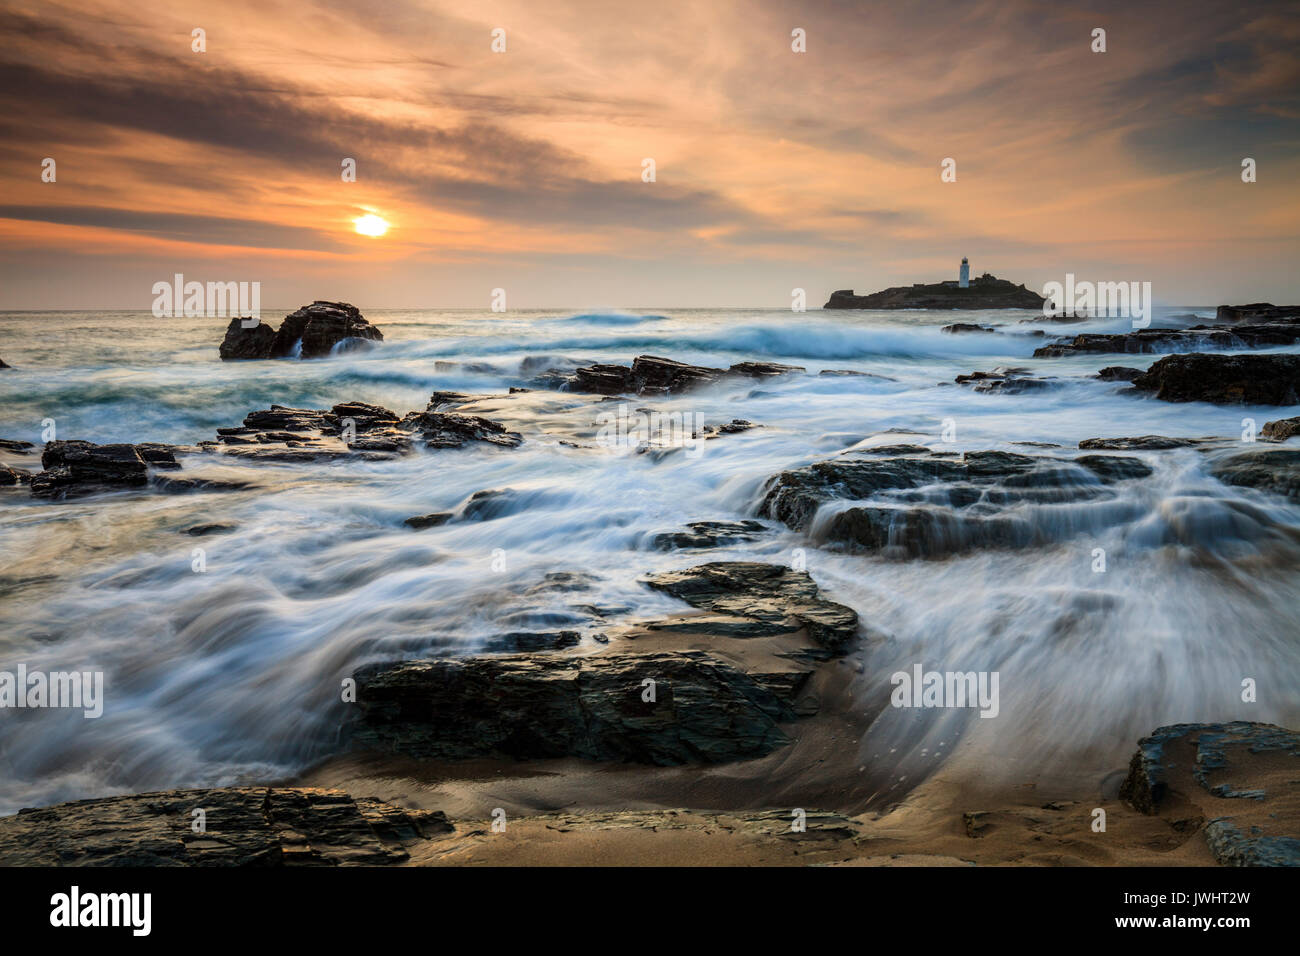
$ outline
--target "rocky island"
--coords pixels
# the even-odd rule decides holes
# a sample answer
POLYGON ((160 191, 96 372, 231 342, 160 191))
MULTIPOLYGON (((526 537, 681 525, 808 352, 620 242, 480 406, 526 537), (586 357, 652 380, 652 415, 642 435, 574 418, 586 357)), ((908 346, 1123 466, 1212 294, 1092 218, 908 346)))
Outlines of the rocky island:
POLYGON ((823 309, 1042 309, 1047 299, 1024 287, 986 273, 974 279, 968 279, 969 265, 963 258, 959 279, 928 284, 916 283, 910 286, 893 287, 866 295, 855 295, 852 289, 834 291, 823 309))

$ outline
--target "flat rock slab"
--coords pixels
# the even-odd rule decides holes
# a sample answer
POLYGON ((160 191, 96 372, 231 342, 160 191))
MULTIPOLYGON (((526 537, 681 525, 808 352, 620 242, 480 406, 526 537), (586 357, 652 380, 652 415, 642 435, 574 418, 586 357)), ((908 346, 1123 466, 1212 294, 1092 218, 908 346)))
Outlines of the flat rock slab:
POLYGON ((1295 783, 1300 770, 1300 733, 1266 723, 1239 721, 1213 724, 1181 724, 1162 727, 1140 741, 1120 791, 1121 798, 1143 814, 1163 816, 1175 830, 1184 833, 1204 829, 1205 838, 1216 859, 1224 865, 1300 866, 1300 790, 1295 783))
POLYGON ((721 762, 763 755, 791 741, 778 725, 795 718, 794 703, 808 671, 742 672, 697 650, 672 653, 616 654, 564 657, 542 654, 447 660, 421 660, 368 666, 357 671, 359 717, 352 739, 363 747, 415 757, 454 760, 494 754, 521 758, 576 757, 598 761, 626 761, 662 765, 721 762))
POLYGON ((0 819, 0 866, 297 866, 386 865, 407 860, 406 846, 452 828, 441 813, 405 810, 376 800, 355 799, 342 791, 304 788, 235 787, 168 791, 79 801, 40 809, 29 809, 0 819), (195 810, 202 810, 205 832, 194 833, 195 810))
MULTIPOLYGON (((1219 404, 1291 405, 1300 403, 1300 355, 1226 355, 1197 353, 1166 356, 1152 364, 1144 375, 1133 380, 1132 387, 1140 391, 1153 393, 1155 398, 1170 402, 1202 401, 1219 404)), ((1300 341, 1300 325, 1296 325, 1294 341, 1300 341)))

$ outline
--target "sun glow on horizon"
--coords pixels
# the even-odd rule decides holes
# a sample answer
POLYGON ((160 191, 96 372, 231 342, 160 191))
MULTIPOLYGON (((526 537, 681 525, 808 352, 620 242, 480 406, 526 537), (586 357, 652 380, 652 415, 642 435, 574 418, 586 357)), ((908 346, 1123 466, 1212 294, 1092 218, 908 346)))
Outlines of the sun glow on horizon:
POLYGON ((374 237, 382 236, 388 231, 389 223, 378 215, 368 214, 354 220, 355 231, 359 234, 374 237))

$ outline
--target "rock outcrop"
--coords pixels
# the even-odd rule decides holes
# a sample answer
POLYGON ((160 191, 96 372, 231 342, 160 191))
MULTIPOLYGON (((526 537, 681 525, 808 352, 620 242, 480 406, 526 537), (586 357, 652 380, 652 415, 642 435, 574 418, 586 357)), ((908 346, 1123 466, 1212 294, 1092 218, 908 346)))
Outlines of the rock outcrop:
POLYGON ((39 497, 58 498, 99 492, 143 487, 149 483, 150 468, 172 470, 180 468, 172 447, 155 443, 98 445, 87 441, 69 440, 47 442, 42 455, 42 472, 30 478, 32 495, 39 497))
POLYGON ((1260 433, 1262 437, 1275 441, 1284 441, 1300 433, 1300 417, 1294 417, 1283 419, 1267 422, 1262 429, 1260 433))
POLYGON ((12 367, 3 361, 3 359, 0 359, 0 370, 7 369, 11 369, 12 367))
POLYGON ((970 281, 969 288, 960 288, 956 281, 931 284, 918 283, 911 286, 893 287, 866 295, 855 295, 852 289, 834 291, 823 308, 836 309, 1042 309, 1046 302, 1045 298, 1020 285, 986 274, 970 281))
POLYGON ((1165 817, 1173 829, 1184 833, 1204 829, 1205 839, 1217 861, 1228 866, 1300 866, 1300 828, 1296 828, 1294 792, 1295 763, 1300 756, 1300 734, 1271 724, 1235 721, 1215 724, 1189 723, 1162 727, 1140 741, 1119 796, 1141 813, 1165 817))
POLYGON ((345 350, 383 339, 382 332, 366 320, 352 304, 318 300, 286 316, 277 331, 261 321, 251 328, 245 326, 245 318, 232 319, 220 348, 222 360, 298 357, 303 359, 324 358, 340 349, 345 350))
POLYGON ((174 866, 263 867, 365 865, 391 865, 408 859, 406 847, 453 829, 440 812, 406 810, 374 799, 355 799, 342 791, 304 788, 234 787, 169 791, 77 801, 39 809, 26 809, 0 820, 0 866, 174 866), (193 832, 194 810, 202 810, 206 832, 193 832))
MULTIPOLYGON (((1085 455, 1074 458, 1034 456, 998 451, 968 452, 959 459, 926 451, 901 455, 832 459, 778 474, 767 482, 760 512, 814 538, 899 557, 941 557, 978 547, 1011 548, 1041 545, 1073 534, 1068 523, 1030 521, 1024 506, 1113 500, 1115 492, 1107 486, 1119 481, 1150 476, 1152 470, 1139 459, 1128 456, 1085 455), (832 502, 853 502, 818 518, 818 511, 832 502)), ((1103 511, 1097 520, 1123 520, 1119 512, 1103 511)))
POLYGON ((1286 405, 1300 404, 1300 355, 1227 355, 1194 353, 1167 356, 1153 363, 1145 374, 1131 382, 1135 389, 1152 393, 1160 400, 1174 402, 1204 401, 1219 404, 1286 405))
POLYGON ((1300 319, 1300 306, 1276 306, 1270 303, 1254 303, 1240 306, 1220 305, 1216 312, 1216 323, 1266 323, 1281 320, 1293 320, 1300 319))
MULTIPOLYGON (((841 652, 857 634, 858 616, 849 608, 824 599, 807 573, 758 562, 723 562, 649 577, 645 583, 708 613, 654 622, 629 635, 600 638, 597 652, 564 653, 580 641, 576 631, 511 634, 488 642, 485 651, 511 651, 503 656, 405 661, 367 665, 357 671, 359 716, 352 728, 358 746, 422 758, 455 759, 499 755, 520 758, 576 757, 598 761, 630 761, 661 765, 723 762, 761 756, 791 741, 780 725, 813 712, 801 694, 815 663, 841 652), (709 635, 712 640, 759 648, 745 653, 680 649, 681 634, 709 635)), ((569 579, 549 574, 546 589, 574 587, 569 579)))
POLYGON ((1059 380, 1051 378, 1043 378, 1030 375, 1028 368, 1000 366, 988 372, 978 371, 956 376, 954 381, 958 384, 970 386, 975 392, 988 393, 1015 394, 1052 388, 1062 384, 1059 380))

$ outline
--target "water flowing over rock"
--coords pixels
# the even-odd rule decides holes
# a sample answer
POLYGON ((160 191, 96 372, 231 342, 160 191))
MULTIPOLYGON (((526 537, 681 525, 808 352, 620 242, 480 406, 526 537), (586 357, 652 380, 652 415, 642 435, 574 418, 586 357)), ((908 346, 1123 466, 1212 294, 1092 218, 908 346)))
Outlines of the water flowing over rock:
POLYGON ((1098 371, 1097 378, 1106 381, 1117 381, 1130 382, 1146 373, 1143 369, 1123 366, 1107 366, 1098 371))
POLYGON ((979 371, 956 376, 955 383, 970 386, 975 392, 988 393, 1017 394, 1028 391, 1036 391, 1055 387, 1061 384, 1059 380, 1051 378, 1042 378, 1030 375, 1028 369, 1021 367, 1008 367, 1002 366, 987 372, 979 371))
POLYGON ((768 481, 759 513, 781 521, 793 530, 809 532, 816 541, 836 542, 897 557, 941 557, 978 547, 1010 548, 1034 546, 1065 538, 1090 527, 1089 521, 1120 520, 1125 509, 1110 514, 1103 508, 1091 519, 1087 511, 1056 509, 1050 520, 1034 521, 1025 506, 1094 502, 1109 506, 1115 496, 1109 484, 1151 475, 1151 468, 1135 457, 1095 455, 1061 458, 988 451, 965 453, 960 460, 934 453, 828 460, 779 474, 768 481))
POLYGON ((1237 721, 1215 724, 1189 723, 1162 727, 1140 741, 1120 790, 1121 798, 1143 814, 1163 816, 1175 830, 1185 833, 1203 829, 1205 839, 1217 861, 1228 866, 1300 866, 1300 832, 1293 813, 1277 812, 1293 805, 1294 765, 1300 754, 1300 733, 1266 723, 1237 721))
POLYGON ((0 819, 0 864, 7 866, 159 866, 280 867, 291 866, 390 865, 405 861, 409 855, 405 847, 453 829, 441 812, 407 810, 373 799, 355 799, 342 791, 305 788, 232 787, 169 791, 77 801, 40 809, 27 809, 0 819), (193 832, 195 809, 203 809, 206 832, 193 832))
MULTIPOLYGON (((1145 374, 1131 383, 1136 390, 1154 392, 1157 399, 1170 402, 1204 401, 1219 404, 1289 405, 1300 403, 1300 355, 1224 355, 1195 353, 1168 356, 1155 362, 1145 374)), ((1296 330, 1300 338, 1300 325, 1296 330)))
POLYGON ((278 331, 261 322, 247 329, 242 318, 232 319, 220 348, 222 360, 284 358, 296 355, 302 359, 322 358, 332 354, 340 344, 345 348, 383 340, 383 333, 363 317, 357 308, 348 303, 318 300, 286 316, 278 331))

